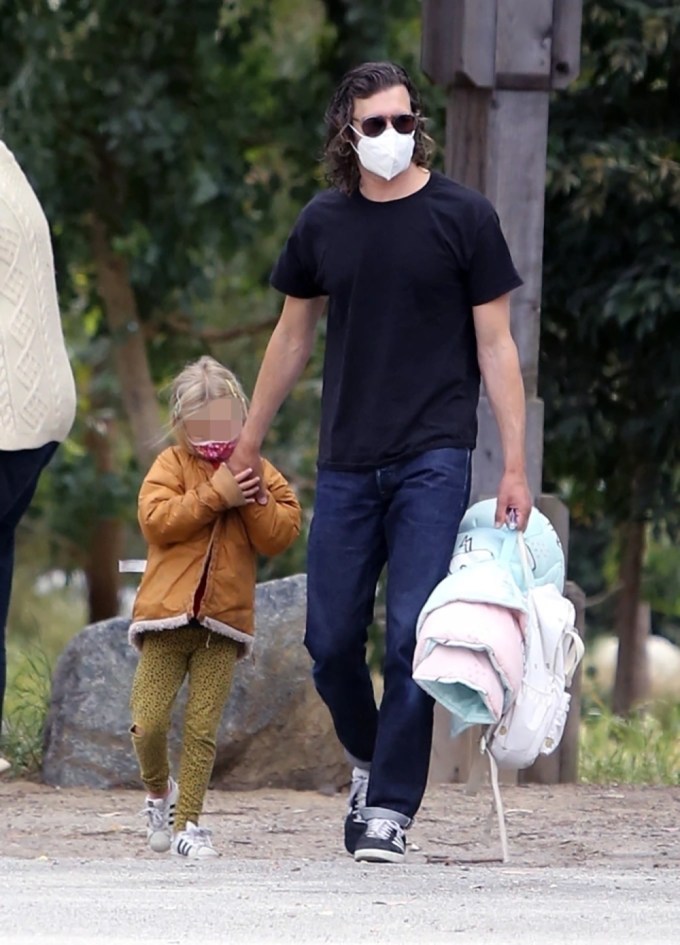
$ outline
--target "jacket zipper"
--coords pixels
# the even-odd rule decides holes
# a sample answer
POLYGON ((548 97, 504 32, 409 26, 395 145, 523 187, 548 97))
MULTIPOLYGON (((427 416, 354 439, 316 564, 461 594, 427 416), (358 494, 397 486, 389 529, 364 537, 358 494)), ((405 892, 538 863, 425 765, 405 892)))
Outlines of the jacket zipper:
POLYGON ((213 528, 209 544, 204 559, 198 585, 194 589, 192 599, 192 616, 195 620, 199 618, 199 613, 207 588, 208 571, 214 542, 214 536, 217 522, 213 528), (195 604, 196 593, 203 582, 205 576, 205 586, 203 590, 203 594, 197 610, 195 604))

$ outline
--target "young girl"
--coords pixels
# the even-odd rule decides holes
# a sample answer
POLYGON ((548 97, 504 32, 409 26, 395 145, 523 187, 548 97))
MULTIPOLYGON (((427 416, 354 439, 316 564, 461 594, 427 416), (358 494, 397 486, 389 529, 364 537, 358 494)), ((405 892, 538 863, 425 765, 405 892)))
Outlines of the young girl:
POLYGON ((284 477, 266 460, 262 465, 267 504, 254 501, 259 482, 250 469, 233 476, 226 464, 240 433, 247 411, 247 400, 235 376, 210 356, 188 365, 173 382, 171 394, 172 425, 177 443, 159 455, 142 483, 137 514, 148 547, 147 564, 134 607, 129 639, 141 652, 131 694, 132 738, 146 792, 147 841, 153 850, 193 858, 216 856, 208 831, 197 826, 215 757, 217 728, 229 692, 236 658, 250 650, 254 628, 253 612, 257 554, 274 555, 288 547, 300 533, 300 505, 284 477), (188 690, 178 784, 170 777, 167 746, 172 707, 183 680, 188 674, 188 690))

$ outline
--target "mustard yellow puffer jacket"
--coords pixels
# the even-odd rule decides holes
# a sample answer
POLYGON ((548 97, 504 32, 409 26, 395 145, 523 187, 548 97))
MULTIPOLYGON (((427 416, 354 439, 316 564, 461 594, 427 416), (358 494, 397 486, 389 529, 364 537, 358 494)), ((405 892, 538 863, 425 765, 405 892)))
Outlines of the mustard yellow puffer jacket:
POLYGON ((238 641, 249 651, 254 630, 254 599, 257 554, 272 556, 286 549, 299 536, 301 519, 300 505, 288 482, 272 464, 263 459, 263 483, 266 487, 268 500, 266 506, 257 503, 231 508, 228 503, 236 484, 227 467, 221 466, 217 476, 211 463, 177 446, 166 449, 158 456, 144 480, 139 494, 138 519, 148 545, 147 564, 135 602, 129 634, 130 642, 141 648, 141 634, 185 625, 193 617, 204 626, 238 641), (194 600, 205 573, 205 580, 197 613, 194 600))

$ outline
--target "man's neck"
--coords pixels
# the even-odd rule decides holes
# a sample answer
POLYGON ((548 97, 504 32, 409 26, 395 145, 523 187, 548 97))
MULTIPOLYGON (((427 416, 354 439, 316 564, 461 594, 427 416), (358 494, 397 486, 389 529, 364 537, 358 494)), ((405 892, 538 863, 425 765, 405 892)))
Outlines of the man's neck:
POLYGON ((387 181, 371 173, 360 167, 360 192, 366 199, 377 202, 386 202, 410 196, 424 187, 429 179, 430 173, 427 169, 419 167, 412 163, 409 168, 391 180, 387 181))

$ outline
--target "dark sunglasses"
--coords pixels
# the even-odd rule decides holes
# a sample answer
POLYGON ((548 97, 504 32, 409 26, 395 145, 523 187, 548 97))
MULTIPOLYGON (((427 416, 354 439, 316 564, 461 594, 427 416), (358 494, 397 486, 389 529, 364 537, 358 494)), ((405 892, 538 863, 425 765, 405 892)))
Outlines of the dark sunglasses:
POLYGON ((371 138, 377 137, 383 133, 389 124, 400 134, 411 134, 416 128, 417 119, 415 115, 408 113, 392 116, 387 116, 379 115, 367 117, 361 120, 355 119, 351 120, 360 124, 362 134, 371 138))

